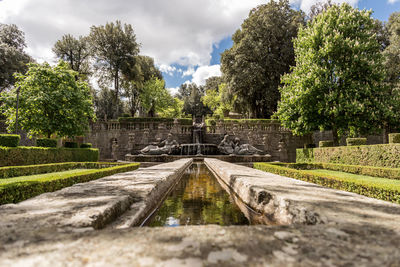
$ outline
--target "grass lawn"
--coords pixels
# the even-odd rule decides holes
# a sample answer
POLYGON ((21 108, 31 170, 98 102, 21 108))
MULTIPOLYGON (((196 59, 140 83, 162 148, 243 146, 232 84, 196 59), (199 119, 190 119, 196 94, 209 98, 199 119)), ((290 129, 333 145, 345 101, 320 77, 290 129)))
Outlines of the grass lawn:
POLYGON ((378 177, 367 176, 363 175, 353 174, 339 171, 335 171, 322 169, 317 169, 315 170, 307 170, 308 173, 312 173, 320 175, 326 175, 333 176, 337 179, 339 179, 343 181, 348 181, 353 182, 358 184, 379 185, 388 188, 400 191, 400 180, 396 180, 378 177))
POLYGON ((21 176, 3 179, 0 179, 0 186, 8 184, 17 182, 30 181, 42 181, 47 180, 50 178, 57 180, 63 177, 65 177, 65 175, 74 174, 82 174, 88 171, 91 171, 88 169, 72 169, 74 170, 69 170, 65 171, 40 174, 25 176, 21 176))

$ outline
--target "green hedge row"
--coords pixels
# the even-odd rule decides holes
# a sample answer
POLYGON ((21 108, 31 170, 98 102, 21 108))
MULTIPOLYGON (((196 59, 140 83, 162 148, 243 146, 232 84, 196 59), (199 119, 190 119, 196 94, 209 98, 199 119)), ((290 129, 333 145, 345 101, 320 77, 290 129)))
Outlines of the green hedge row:
POLYGON ((137 163, 130 164, 107 168, 91 170, 85 170, 79 173, 71 174, 66 174, 61 177, 57 176, 44 179, 39 178, 32 180, 17 181, 12 183, 0 184, 0 204, 12 203, 16 203, 41 194, 47 192, 51 192, 79 183, 87 182, 118 173, 132 171, 138 168, 140 164, 137 163))
POLYGON ((323 169, 335 171, 339 171, 349 173, 360 175, 364 175, 368 176, 386 178, 391 179, 400 180, 400 168, 389 168, 368 166, 354 165, 337 164, 329 163, 271 163, 275 165, 302 170, 323 169))
POLYGON ((42 164, 36 165, 18 166, 4 167, 0 167, 0 179, 15 177, 19 176, 23 176, 56 172, 64 171, 72 169, 97 169, 121 165, 121 163, 111 163, 89 162, 69 162, 67 163, 62 163, 42 164))
POLYGON ((0 147, 0 167, 5 166, 17 166, 26 165, 45 164, 49 163, 72 162, 94 162, 98 161, 99 157, 99 153, 98 149, 81 149, 59 148, 28 147, 15 147, 17 148, 9 147, 0 147))
POLYGON ((18 135, 4 134, 0 134, 0 146, 7 147, 17 147, 19 144, 20 140, 20 136, 18 135))
POLYGON ((56 139, 46 138, 40 138, 36 140, 36 146, 41 147, 53 147, 53 148, 57 147, 57 141, 56 139))
POLYGON ((300 170, 277 165, 276 164, 260 163, 255 163, 254 168, 264 171, 313 183, 332 188, 351 192, 371 197, 393 202, 400 204, 400 187, 392 187, 378 182, 380 178, 376 178, 376 182, 371 182, 369 183, 355 179, 343 179, 330 174, 316 174, 306 170, 300 170))
POLYGON ((319 141, 319 147, 333 147, 334 145, 334 141, 330 140, 326 141, 319 141))
POLYGON ((80 148, 92 148, 92 144, 90 143, 82 143, 80 146, 80 148))
POLYGON ((388 135, 389 143, 400 143, 400 133, 392 133, 388 135))
POLYGON ((300 163, 303 162, 314 162, 333 163, 351 165, 373 166, 377 167, 400 168, 400 144, 382 144, 378 145, 354 146, 326 147, 328 148, 314 148, 312 152, 306 151, 306 152, 302 149, 297 149, 296 162, 300 163))
POLYGON ((367 138, 347 138, 346 141, 347 146, 355 146, 366 145, 367 143, 367 138))
POLYGON ((209 126, 215 126, 219 120, 220 121, 223 123, 235 123, 248 124, 267 123, 281 123, 277 120, 267 119, 225 119, 221 120, 215 119, 207 119, 206 121, 206 125, 209 126))

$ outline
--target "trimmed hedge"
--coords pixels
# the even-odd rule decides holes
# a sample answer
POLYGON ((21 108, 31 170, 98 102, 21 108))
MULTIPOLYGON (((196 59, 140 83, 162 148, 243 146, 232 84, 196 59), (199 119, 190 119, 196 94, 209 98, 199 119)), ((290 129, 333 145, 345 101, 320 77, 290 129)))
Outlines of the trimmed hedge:
POLYGON ((301 153, 301 151, 297 150, 297 158, 296 162, 300 163, 303 162, 316 162, 331 163, 352 165, 373 166, 377 167, 400 168, 400 144, 382 144, 378 145, 354 146, 347 146, 324 148, 317 148, 313 149, 313 152, 306 155, 301 153))
POLYGON ((281 123, 277 120, 267 119, 225 119, 221 120, 215 119, 207 119, 206 121, 206 125, 209 126, 215 126, 219 120, 220 121, 223 123, 235 123, 248 124, 267 123, 281 123))
POLYGON ((46 164, 50 163, 73 162, 94 162, 98 161, 99 157, 99 153, 98 149, 81 149, 59 148, 28 147, 19 147, 15 148, 9 147, 0 147, 0 167, 5 166, 18 166, 25 165, 46 164))
POLYGON ((0 204, 15 203, 28 199, 46 192, 51 192, 62 189, 62 188, 71 186, 77 183, 87 182, 108 176, 118 173, 132 171, 138 168, 140 164, 138 163, 133 163, 131 164, 123 165, 101 169, 89 170, 85 170, 79 173, 71 174, 66 174, 61 177, 57 176, 43 179, 38 178, 31 180, 18 181, 4 184, 0 184, 0 204))
MULTIPOLYGON (((254 168, 264 171, 309 182, 332 188, 351 192, 371 197, 393 202, 400 204, 400 187, 391 187, 387 185, 376 182, 366 183, 368 182, 352 179, 345 179, 329 174, 318 174, 305 170, 299 170, 267 163, 254 163, 254 168)), ((378 177, 377 181, 379 181, 378 177)))
POLYGON ((272 164, 285 167, 303 170, 322 169, 330 170, 334 171, 338 171, 360 175, 364 175, 368 176, 384 178, 391 179, 400 180, 400 168, 388 168, 368 166, 354 165, 337 164, 329 163, 272 163, 272 164))
POLYGON ((346 140, 347 146, 355 146, 366 145, 367 143, 367 138, 347 138, 346 140))
POLYGON ((55 139, 45 138, 41 138, 36 140, 36 146, 39 147, 55 147, 53 148, 57 147, 57 140, 55 139))
POLYGON ((92 148, 92 144, 90 143, 82 143, 80 146, 80 148, 92 148))
POLYGON ((329 140, 327 141, 319 141, 319 147, 332 147, 334 146, 334 142, 333 140, 329 140))
MULTIPOLYGON (((123 123, 151 123, 155 122, 160 123, 172 123, 176 120, 174 118, 170 118, 150 117, 119 117, 118 120, 118 122, 123 123)), ((190 118, 181 118, 177 119, 178 123, 182 125, 191 125, 193 124, 193 120, 190 118)))
POLYGON ((4 167, 0 167, 0 179, 9 178, 20 176, 34 175, 47 173, 64 171, 72 169, 97 169, 104 168, 112 166, 118 166, 124 163, 111 163, 89 162, 69 162, 67 163, 62 163, 42 164, 36 165, 18 166, 4 167))
POLYGON ((78 143, 76 142, 67 141, 64 143, 64 147, 67 148, 78 148, 78 143))
POLYGON ((20 139, 20 135, 2 134, 0 134, 0 146, 7 147, 16 147, 19 145, 20 139))
POLYGON ((305 148, 303 149, 297 149, 296 152, 296 161, 297 163, 310 162, 314 162, 314 149, 312 148, 305 148))
POLYGON ((400 143, 400 133, 392 133, 388 135, 389 143, 391 144, 396 143, 400 143))

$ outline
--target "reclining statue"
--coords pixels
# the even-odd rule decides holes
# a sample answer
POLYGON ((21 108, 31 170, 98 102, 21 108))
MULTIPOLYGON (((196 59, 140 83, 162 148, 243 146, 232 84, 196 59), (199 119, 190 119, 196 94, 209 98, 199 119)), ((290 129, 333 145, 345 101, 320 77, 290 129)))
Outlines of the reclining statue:
POLYGON ((244 144, 240 145, 240 139, 237 137, 236 137, 233 142, 234 150, 234 154, 239 155, 253 155, 258 154, 256 155, 265 154, 264 152, 260 150, 249 144, 244 144))
POLYGON ((179 148, 179 143, 175 140, 172 139, 172 134, 168 134, 167 138, 163 142, 159 137, 156 142, 152 144, 147 146, 141 150, 141 154, 146 155, 157 155, 172 154, 175 149, 179 148))
POLYGON ((233 154, 234 153, 234 149, 233 142, 228 140, 229 136, 230 135, 225 135, 223 139, 220 143, 218 147, 220 153, 227 155, 233 154))

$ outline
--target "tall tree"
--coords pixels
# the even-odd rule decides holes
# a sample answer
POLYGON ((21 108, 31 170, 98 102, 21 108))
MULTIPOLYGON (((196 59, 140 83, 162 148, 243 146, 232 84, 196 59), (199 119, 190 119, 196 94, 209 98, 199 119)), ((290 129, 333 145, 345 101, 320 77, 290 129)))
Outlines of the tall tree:
POLYGON ((224 77, 229 87, 236 96, 237 94, 236 106, 243 111, 250 111, 251 117, 262 118, 269 118, 277 108, 277 103, 280 97, 278 88, 281 84, 280 79, 283 74, 289 71, 290 67, 294 64, 294 56, 292 39, 297 36, 298 27, 304 24, 304 14, 291 8, 288 0, 280 0, 277 2, 272 0, 267 4, 261 5, 251 11, 249 16, 243 23, 240 29, 236 31, 232 38, 234 43, 232 48, 223 53, 221 59, 221 66, 224 77))
POLYGON ((53 51, 59 59, 63 60, 69 64, 72 70, 76 71, 81 75, 87 77, 89 74, 89 65, 90 51, 89 47, 88 38, 80 36, 78 39, 69 34, 66 34, 59 40, 54 44, 53 51))
MULTIPOLYGON (((90 90, 87 83, 75 79, 77 73, 71 70, 66 62, 60 61, 58 65, 53 67, 46 63, 42 64, 36 64, 30 63, 28 71, 25 75, 21 74, 16 75, 17 81, 15 85, 20 87, 19 106, 19 126, 32 135, 45 135, 49 137, 53 134, 63 137, 70 136, 82 135, 88 127, 89 121, 94 118, 93 107, 90 90)), ((7 122, 10 131, 15 127, 16 115, 15 105, 16 101, 16 88, 3 96, 4 103, 3 110, 7 117, 7 122)))
POLYGON ((122 73, 122 70, 129 69, 130 67, 135 65, 135 61, 139 51, 139 45, 136 41, 136 36, 131 25, 127 24, 122 25, 120 21, 108 23, 104 26, 92 26, 89 38, 92 50, 95 60, 95 69, 101 73, 101 77, 100 82, 107 83, 111 82, 114 86, 114 105, 116 108, 116 116, 118 116, 119 110, 118 106, 120 91, 120 85, 122 73))
POLYGON ((187 84, 185 83, 180 86, 178 93, 178 98, 184 101, 183 113, 194 116, 194 117, 199 118, 208 114, 212 113, 208 107, 203 104, 202 98, 205 94, 204 86, 199 86, 195 83, 187 84))
POLYGON ((354 135, 369 133, 378 127, 387 111, 384 99, 386 89, 383 85, 384 73, 381 46, 374 31, 376 24, 369 11, 355 9, 346 3, 339 6, 335 5, 318 15, 304 28, 300 29, 298 36, 294 41, 296 60, 296 66, 292 68, 292 73, 285 75, 282 79, 285 85, 280 89, 282 96, 277 115, 284 125, 296 134, 305 134, 317 130, 332 130, 335 143, 338 144, 339 135, 349 132, 354 135))
POLYGON ((0 93, 5 89, 11 87, 15 82, 14 73, 19 72, 24 73, 27 69, 26 64, 32 61, 32 59, 28 54, 24 52, 26 45, 25 41, 24 34, 17 26, 12 24, 10 25, 0 23, 0 89, 0 93))
POLYGON ((148 117, 155 117, 156 113, 164 110, 175 104, 173 97, 170 94, 165 87, 165 81, 157 78, 153 78, 145 82, 143 90, 139 97, 140 99, 141 106, 146 112, 148 117))

